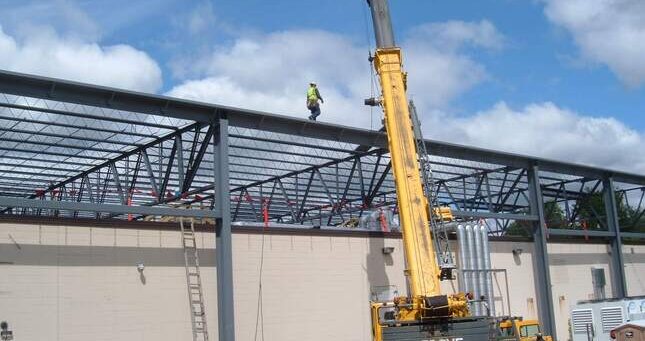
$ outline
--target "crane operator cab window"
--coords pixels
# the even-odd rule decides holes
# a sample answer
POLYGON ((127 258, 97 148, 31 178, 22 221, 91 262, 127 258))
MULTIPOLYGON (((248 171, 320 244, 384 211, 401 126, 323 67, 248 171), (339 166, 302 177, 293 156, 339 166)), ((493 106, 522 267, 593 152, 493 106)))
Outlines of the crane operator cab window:
POLYGON ((520 327, 520 336, 523 337, 532 337, 539 333, 540 333, 539 326, 540 325, 526 325, 520 327))

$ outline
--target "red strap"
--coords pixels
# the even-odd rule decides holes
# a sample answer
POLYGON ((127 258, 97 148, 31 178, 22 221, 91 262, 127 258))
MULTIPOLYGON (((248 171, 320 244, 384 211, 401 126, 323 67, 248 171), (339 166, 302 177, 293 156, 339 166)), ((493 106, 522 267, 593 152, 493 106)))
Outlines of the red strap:
POLYGON ((587 225, 587 221, 586 220, 582 220, 581 224, 584 231, 584 237, 587 242, 589 239, 589 237, 587 233, 587 229, 588 229, 587 225))
POLYGON ((379 218, 381 226, 383 232, 389 232, 388 229, 386 219, 382 209, 379 209, 379 218))
MULTIPOLYGON (((132 206, 132 195, 129 195, 128 198, 127 202, 127 206, 132 206)), ((130 212, 128 215, 128 221, 132 221, 133 219, 132 215, 130 212)))
POLYGON ((264 227, 266 230, 269 226, 269 217, 268 206, 269 200, 267 199, 262 199, 262 205, 263 215, 264 227))

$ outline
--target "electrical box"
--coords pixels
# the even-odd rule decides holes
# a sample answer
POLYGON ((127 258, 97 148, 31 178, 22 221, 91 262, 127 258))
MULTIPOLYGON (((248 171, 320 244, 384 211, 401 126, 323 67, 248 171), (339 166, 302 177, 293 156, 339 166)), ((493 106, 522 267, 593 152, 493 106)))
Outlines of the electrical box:
POLYGON ((606 285, 606 281, 604 268, 593 268, 591 269, 592 275, 593 286, 602 288, 606 285))
POLYGON ((591 268, 592 281, 594 292, 594 299, 600 300, 605 298, 605 291, 606 281, 604 268, 596 268, 591 268))

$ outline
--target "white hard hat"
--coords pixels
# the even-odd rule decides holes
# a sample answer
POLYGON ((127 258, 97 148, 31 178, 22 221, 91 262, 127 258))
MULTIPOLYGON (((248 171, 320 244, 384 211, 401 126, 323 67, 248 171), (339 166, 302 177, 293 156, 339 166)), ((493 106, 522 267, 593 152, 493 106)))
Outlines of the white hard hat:
POLYGON ((316 82, 314 81, 310 81, 309 84, 316 85, 316 82))

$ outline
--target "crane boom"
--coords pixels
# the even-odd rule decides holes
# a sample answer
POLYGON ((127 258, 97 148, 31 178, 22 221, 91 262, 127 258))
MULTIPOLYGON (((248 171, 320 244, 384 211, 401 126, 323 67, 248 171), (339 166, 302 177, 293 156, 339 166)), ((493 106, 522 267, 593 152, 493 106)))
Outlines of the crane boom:
POLYGON ((381 103, 384 109, 384 115, 391 160, 397 195, 397 201, 408 267, 407 271, 412 296, 435 296, 440 294, 439 279, 437 275, 439 271, 434 252, 434 247, 429 227, 428 204, 423 191, 416 150, 416 146, 405 89, 404 77, 401 67, 401 49, 394 47, 378 49, 374 61, 380 77, 382 92, 381 103))
POLYGON ((387 0, 368 0, 371 9, 377 45, 374 61, 374 66, 379 76, 383 97, 378 101, 383 108, 386 131, 397 195, 397 201, 407 264, 406 274, 410 283, 410 297, 431 297, 440 295, 439 274, 432 237, 429 227, 429 216, 428 203, 422 186, 413 127, 406 94, 406 75, 402 69, 402 58, 401 49, 395 46, 387 0))
MULTIPOLYGON (((414 129, 419 127, 416 115, 413 121, 406 93, 406 74, 402 68, 402 50, 395 45, 387 0, 367 0, 371 9, 377 46, 374 58, 374 67, 379 77, 382 93, 379 99, 367 99, 364 104, 383 106, 384 120, 397 196, 397 201, 407 267, 405 271, 409 285, 408 296, 395 297, 390 301, 372 301, 371 306, 372 328, 374 341, 409 340, 438 341, 478 341, 495 339, 495 322, 487 317, 469 315, 468 301, 473 295, 461 293, 442 295, 440 288, 440 280, 450 276, 451 268, 444 264, 440 267, 436 257, 432 231, 440 231, 437 225, 444 215, 444 208, 436 209, 430 206, 432 187, 432 181, 422 182, 420 163, 427 155, 420 155, 425 149, 422 143, 417 148, 417 142, 421 134, 414 129)), ((442 250, 441 251, 449 254, 449 248, 442 250)), ((442 237, 447 244, 447 235, 442 237)), ((424 161, 426 168, 430 164, 424 161)))
MULTIPOLYGON (((405 271, 409 284, 410 291, 407 297, 396 297, 393 302, 397 323, 422 321, 429 318, 461 317, 469 315, 467 300, 463 293, 448 296, 440 294, 440 273, 429 223, 430 211, 422 185, 415 136, 406 93, 406 75, 403 71, 401 49, 395 45, 388 7, 387 0, 368 0, 371 9, 377 44, 374 60, 374 66, 379 77, 382 92, 380 100, 372 99, 366 100, 366 104, 382 106, 397 196, 397 200, 407 268, 405 271)), ((384 305, 380 303, 372 304, 372 316, 377 322, 380 318, 379 311, 384 305)), ((374 323, 375 340, 381 340, 382 325, 374 323)))

